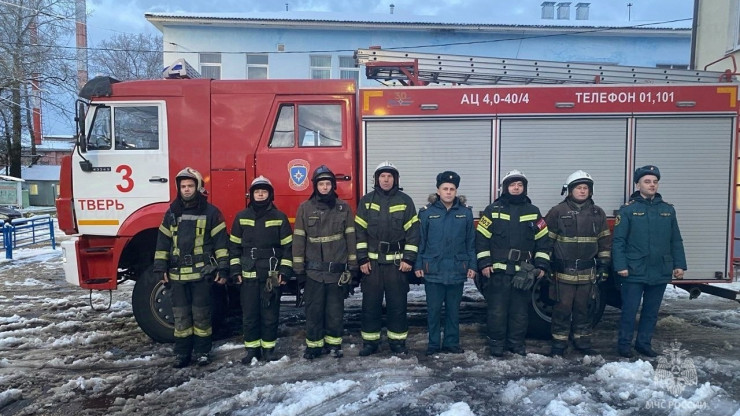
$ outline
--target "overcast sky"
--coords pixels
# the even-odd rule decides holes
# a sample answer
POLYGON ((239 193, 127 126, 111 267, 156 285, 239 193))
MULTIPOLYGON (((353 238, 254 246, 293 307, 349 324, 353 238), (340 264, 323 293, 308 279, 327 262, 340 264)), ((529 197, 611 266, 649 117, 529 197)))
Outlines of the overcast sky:
MULTIPOLYGON (((157 31, 144 17, 144 12, 179 12, 216 13, 285 12, 287 2, 289 12, 306 11, 319 11, 368 15, 389 13, 389 4, 395 4, 395 14, 411 17, 415 15, 455 18, 468 22, 480 19, 481 24, 489 21, 504 22, 509 19, 513 22, 529 21, 537 22, 540 17, 542 0, 221 0, 217 2, 198 0, 88 0, 90 44, 94 44, 116 32, 135 33, 157 31)), ((693 0, 582 0, 590 3, 590 20, 618 25, 629 25, 628 13, 631 8, 631 22, 666 21, 680 19, 691 19, 693 10, 693 0)), ((571 1, 571 17, 575 14, 575 5, 580 1, 571 1)))

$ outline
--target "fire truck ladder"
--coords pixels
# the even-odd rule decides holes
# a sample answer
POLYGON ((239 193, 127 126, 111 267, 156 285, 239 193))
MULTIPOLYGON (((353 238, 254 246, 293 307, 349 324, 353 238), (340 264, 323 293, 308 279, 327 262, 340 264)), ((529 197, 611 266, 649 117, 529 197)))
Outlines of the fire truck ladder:
POLYGON ((426 85, 432 83, 504 85, 520 84, 613 83, 697 83, 736 82, 737 69, 733 58, 733 70, 729 69, 723 72, 653 68, 549 61, 419 53, 371 48, 357 50, 355 54, 357 65, 365 65, 367 78, 388 81, 398 81, 404 85, 426 85))

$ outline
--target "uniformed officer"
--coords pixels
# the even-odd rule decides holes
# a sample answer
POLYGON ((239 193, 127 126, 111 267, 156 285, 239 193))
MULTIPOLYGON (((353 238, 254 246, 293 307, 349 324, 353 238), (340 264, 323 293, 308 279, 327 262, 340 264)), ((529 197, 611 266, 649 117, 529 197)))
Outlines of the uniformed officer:
POLYGON ((274 205, 274 189, 270 181, 262 175, 252 181, 249 190, 249 202, 247 208, 239 212, 234 220, 231 230, 230 258, 231 274, 239 284, 243 323, 243 337, 246 353, 242 360, 242 364, 250 364, 253 358, 260 358, 264 361, 272 361, 277 358, 274 353, 276 344, 279 319, 280 301, 280 287, 292 273, 292 231, 287 216, 274 205))
POLYGON ((202 175, 193 168, 186 167, 176 175, 176 184, 178 193, 165 214, 158 233, 153 270, 160 275, 163 282, 171 287, 173 308, 175 345, 174 352, 176 356, 174 367, 181 368, 190 364, 192 352, 196 355, 197 364, 201 366, 209 364, 211 360, 209 354, 212 346, 211 307, 210 281, 225 284, 229 272, 226 223, 219 209, 207 202, 202 175))
POLYGON ((378 351, 381 336, 382 320, 382 304, 385 295, 387 314, 387 336, 391 352, 398 354, 407 354, 406 341, 408 333, 407 310, 407 296, 409 285, 406 273, 411 272, 417 256, 419 240, 419 223, 414 204, 411 198, 399 189, 399 171, 392 163, 385 161, 378 165, 374 173, 374 189, 360 199, 355 220, 357 227, 357 250, 362 276, 361 288, 363 296, 362 302, 361 334, 363 341, 363 347, 359 353, 360 356, 368 356, 378 351))
POLYGON ((679 229, 675 210, 672 205, 665 202, 657 191, 661 175, 657 166, 649 165, 636 169, 634 179, 636 190, 630 197, 630 201, 620 208, 615 224, 612 255, 614 269, 620 277, 621 285, 622 308, 618 339, 618 353, 622 356, 628 358, 632 357, 631 346, 634 334, 635 319, 642 298, 642 307, 635 345, 635 350, 644 356, 654 357, 659 354, 652 349, 651 343, 658 315, 659 308, 667 285, 673 278, 682 279, 687 266, 682 238, 679 229))
POLYGON ((558 302, 553 306, 552 319, 552 346, 551 355, 562 356, 567 348, 569 338, 572 331, 575 348, 586 354, 593 354, 591 336, 593 317, 588 313, 598 282, 608 279, 611 256, 611 234, 606 221, 606 213, 592 200, 594 181, 589 173, 579 170, 569 175, 562 189, 561 195, 567 193, 565 200, 552 208, 546 216, 550 237, 553 241, 552 265, 554 277, 551 289, 552 298, 558 302))
POLYGON ((472 209, 464 204, 464 198, 456 196, 461 177, 451 170, 437 174, 437 193, 430 198, 430 203, 419 211, 419 216, 421 236, 418 255, 415 265, 415 275, 424 280, 427 303, 429 340, 426 355, 432 355, 440 351, 447 353, 463 353, 459 340, 459 310, 466 278, 474 278, 476 273, 475 240, 475 233, 472 209), (443 303, 445 308, 444 329, 444 337, 440 344, 440 321, 443 303))
POLYGON ((357 271, 356 240, 355 229, 350 208, 346 202, 337 197, 335 174, 326 165, 321 165, 313 172, 312 179, 314 190, 310 198, 299 206, 296 216, 293 246, 293 267, 299 281, 305 281, 305 290, 304 294, 307 331, 304 358, 311 360, 318 357, 325 352, 336 358, 343 357, 342 344, 344 300, 352 274, 357 271))
POLYGON ((501 185, 501 196, 485 209, 478 223, 476 238, 476 249, 479 269, 482 275, 479 279, 480 286, 487 302, 487 323, 491 354, 495 357, 502 357, 505 348, 516 354, 526 355, 525 339, 528 323, 528 310, 532 287, 536 279, 542 277, 549 269, 551 241, 547 238, 548 228, 538 209, 527 196, 527 178, 521 171, 515 170, 509 172, 503 177, 501 185))

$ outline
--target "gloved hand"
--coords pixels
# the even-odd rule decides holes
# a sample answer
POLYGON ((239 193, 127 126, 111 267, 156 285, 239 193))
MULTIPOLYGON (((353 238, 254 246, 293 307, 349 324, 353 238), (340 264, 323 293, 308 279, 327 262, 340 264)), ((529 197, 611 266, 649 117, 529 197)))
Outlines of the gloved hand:
POLYGON ((303 289, 305 286, 307 278, 307 275, 304 273, 296 273, 295 278, 296 276, 296 282, 298 286, 299 289, 303 289))
POLYGON ((609 269, 610 268, 601 266, 597 268, 596 272, 596 276, 597 282, 601 283, 607 281, 610 275, 609 270, 609 269))
POLYGON ((515 273, 512 279, 511 284, 513 288, 524 291, 527 291, 531 289, 535 282, 535 273, 539 274, 539 269, 532 269, 529 271, 521 270, 515 273))

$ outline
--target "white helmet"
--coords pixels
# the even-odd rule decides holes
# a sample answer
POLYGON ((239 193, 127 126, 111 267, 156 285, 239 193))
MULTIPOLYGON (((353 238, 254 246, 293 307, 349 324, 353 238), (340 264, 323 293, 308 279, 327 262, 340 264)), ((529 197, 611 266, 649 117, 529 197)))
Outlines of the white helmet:
POLYGON ((252 181, 249 189, 250 193, 257 187, 266 188, 271 192, 275 191, 269 179, 261 175, 257 177, 252 181))
POLYGON ((399 172, 395 165, 389 161, 385 160, 378 165, 375 170, 374 175, 375 187, 379 186, 379 182, 378 180, 381 173, 386 172, 390 173, 394 178, 394 182, 393 186, 398 188, 399 184, 399 172))
POLYGON ((204 181, 202 175, 198 171, 193 168, 189 167, 184 167, 176 176, 176 183, 179 191, 180 182, 184 179, 193 179, 196 183, 196 187, 197 191, 206 195, 206 191, 204 187, 204 181))
POLYGON ((515 169, 506 173, 502 179, 501 184, 502 188, 506 187, 510 183, 516 180, 522 181, 526 187, 528 181, 525 175, 520 171, 515 169))
POLYGON ((577 185, 582 184, 587 184, 589 187, 591 193, 593 193, 593 186, 594 182, 592 176, 588 173, 582 170, 577 170, 568 176, 565 183, 564 183, 561 191, 561 195, 565 194, 571 190, 577 185))

